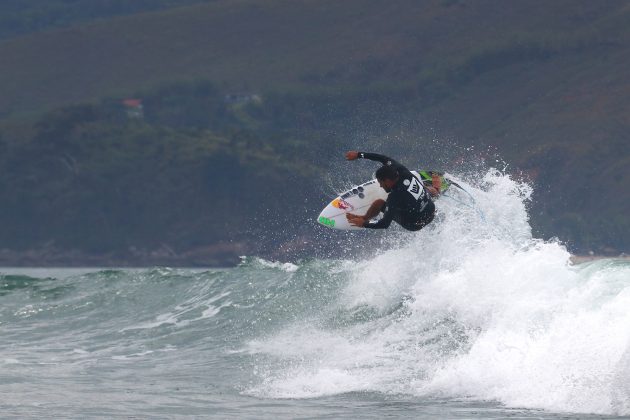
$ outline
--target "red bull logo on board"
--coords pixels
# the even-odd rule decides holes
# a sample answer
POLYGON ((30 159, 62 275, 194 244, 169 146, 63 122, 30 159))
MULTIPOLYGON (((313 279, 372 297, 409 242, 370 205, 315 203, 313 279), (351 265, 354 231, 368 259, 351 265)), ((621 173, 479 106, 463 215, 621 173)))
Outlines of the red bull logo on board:
POLYGON ((336 198, 338 199, 333 200, 332 204, 333 206, 342 210, 354 210, 353 206, 344 200, 340 198, 336 198))

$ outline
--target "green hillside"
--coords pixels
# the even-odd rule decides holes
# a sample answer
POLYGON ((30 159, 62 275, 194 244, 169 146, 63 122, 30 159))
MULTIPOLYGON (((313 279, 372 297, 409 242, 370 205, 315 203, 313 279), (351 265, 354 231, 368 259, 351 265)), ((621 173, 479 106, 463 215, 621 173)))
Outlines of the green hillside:
POLYGON ((130 1, 108 0, 91 0, 87 2, 83 0, 3 0, 0 4, 0 38, 9 38, 35 32, 70 26, 74 25, 118 16, 158 10, 201 2, 205 0, 138 0, 130 1))
MULTIPOLYGON (((448 90, 451 85, 465 83, 481 74, 514 63, 545 60, 568 60, 572 57, 620 59, 628 47, 628 3, 564 2, 525 1, 499 8, 497 2, 415 1, 273 1, 231 0, 111 19, 93 24, 9 40, 0 44, 4 64, 0 69, 0 78, 15 83, 3 83, 0 98, 0 113, 37 109, 101 97, 115 91, 126 91, 168 80, 206 78, 234 89, 255 89, 291 85, 329 87, 366 86, 380 83, 407 88, 414 85, 436 84, 448 90)), ((591 65, 603 64, 590 61, 570 70, 571 74, 590 80, 591 65)))
POLYGON ((533 180, 536 190, 531 213, 538 234, 566 239, 573 250, 616 253, 629 251, 630 118, 630 3, 578 1, 469 2, 461 1, 268 1, 236 0, 205 3, 108 19, 62 29, 0 41, 0 112, 1 190, 3 200, 8 200, 0 216, 9 229, 2 233, 0 248, 28 249, 54 243, 57 248, 115 255, 134 249, 175 249, 179 254, 198 247, 229 243, 241 245, 221 248, 227 256, 249 247, 247 239, 288 205, 297 223, 285 237, 264 239, 275 246, 309 234, 302 221, 322 203, 307 203, 304 194, 288 194, 307 189, 312 200, 325 196, 316 182, 345 148, 383 148, 383 139, 394 139, 382 151, 393 154, 409 148, 428 161, 456 172, 456 164, 436 158, 443 154, 423 139, 441 138, 440 144, 474 145, 480 157, 498 154, 515 174, 533 180), (142 121, 127 120, 120 105, 122 98, 142 98, 145 107, 142 121), (231 106, 225 96, 234 93, 260 94, 262 103, 231 106), (260 209, 238 207, 245 195, 263 190, 260 209), (240 230, 229 234, 219 216, 235 207, 230 213, 240 230), (235 188, 225 188, 215 203, 204 197, 235 177, 235 188), (50 222, 34 230, 32 220, 52 216, 50 222))

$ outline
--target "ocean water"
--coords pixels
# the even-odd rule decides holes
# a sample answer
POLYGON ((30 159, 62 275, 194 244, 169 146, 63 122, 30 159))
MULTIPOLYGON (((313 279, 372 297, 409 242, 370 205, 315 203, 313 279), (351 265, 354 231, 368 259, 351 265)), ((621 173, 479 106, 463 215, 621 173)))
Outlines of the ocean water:
POLYGON ((575 265, 562 243, 533 239, 526 210, 532 188, 492 170, 467 188, 477 201, 473 206, 461 196, 443 197, 438 203, 440 214, 436 221, 418 234, 391 229, 378 252, 350 260, 312 259, 289 264, 245 256, 237 268, 200 270, 160 268, 130 269, 0 269, 0 417, 7 418, 416 418, 609 418, 630 416, 630 262, 608 258, 575 265))

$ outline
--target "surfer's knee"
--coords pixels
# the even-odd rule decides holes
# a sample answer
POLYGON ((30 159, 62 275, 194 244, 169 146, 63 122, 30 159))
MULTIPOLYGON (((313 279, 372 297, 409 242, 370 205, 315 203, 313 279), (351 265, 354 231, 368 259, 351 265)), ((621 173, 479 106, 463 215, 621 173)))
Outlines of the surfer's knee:
POLYGON ((429 192, 432 197, 436 197, 440 195, 439 189, 438 189, 433 186, 426 186, 427 191, 429 192))

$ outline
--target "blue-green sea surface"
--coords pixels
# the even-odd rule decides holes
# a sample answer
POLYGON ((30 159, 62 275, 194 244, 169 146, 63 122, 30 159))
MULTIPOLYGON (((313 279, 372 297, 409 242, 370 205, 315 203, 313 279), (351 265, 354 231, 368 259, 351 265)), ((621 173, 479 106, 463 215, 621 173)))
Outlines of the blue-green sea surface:
POLYGON ((627 418, 630 414, 630 262, 608 258, 574 266, 563 244, 532 238, 525 205, 529 193, 526 186, 497 173, 488 175, 477 187, 471 187, 477 208, 463 206, 456 200, 440 199, 438 220, 418 233, 410 234, 392 228, 381 249, 354 260, 314 259, 284 264, 248 256, 235 268, 202 270, 159 268, 127 269, 0 269, 0 411, 2 418, 379 418, 627 418))

